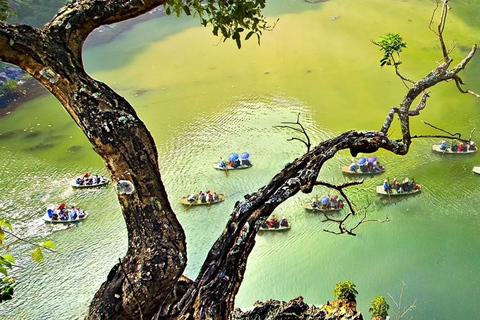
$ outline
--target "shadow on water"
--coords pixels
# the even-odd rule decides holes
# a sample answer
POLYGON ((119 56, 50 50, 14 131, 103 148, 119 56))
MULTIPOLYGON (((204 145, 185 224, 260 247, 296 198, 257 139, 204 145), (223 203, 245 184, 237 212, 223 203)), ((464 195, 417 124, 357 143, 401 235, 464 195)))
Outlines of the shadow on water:
POLYGON ((25 150, 32 151, 36 151, 41 150, 50 149, 54 148, 54 144, 50 142, 42 142, 38 144, 37 144, 34 146, 28 148, 25 150))
POLYGON ((22 130, 13 130, 2 134, 0 134, 0 140, 6 140, 11 139, 23 132, 22 130))
POLYGON ((72 153, 83 151, 82 150, 85 148, 82 146, 78 145, 74 145, 72 146, 67 150, 72 153))

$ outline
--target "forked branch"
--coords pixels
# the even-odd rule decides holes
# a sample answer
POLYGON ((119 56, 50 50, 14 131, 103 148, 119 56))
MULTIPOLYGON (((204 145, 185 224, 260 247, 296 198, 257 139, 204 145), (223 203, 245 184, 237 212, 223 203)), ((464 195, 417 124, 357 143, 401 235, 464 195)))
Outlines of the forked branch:
POLYGON ((295 122, 283 122, 281 123, 295 125, 299 126, 299 128, 288 125, 284 125, 274 126, 276 128, 286 128, 299 132, 304 135, 305 139, 294 137, 287 139, 287 141, 297 140, 303 143, 307 148, 307 152, 309 152, 311 147, 311 144, 310 139, 303 125, 299 122, 300 112, 297 116, 297 121, 295 122))

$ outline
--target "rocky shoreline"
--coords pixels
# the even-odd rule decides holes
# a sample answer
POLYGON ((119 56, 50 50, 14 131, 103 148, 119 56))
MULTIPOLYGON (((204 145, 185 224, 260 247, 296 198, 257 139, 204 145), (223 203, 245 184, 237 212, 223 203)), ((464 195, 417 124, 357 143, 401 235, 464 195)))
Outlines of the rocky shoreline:
POLYGON ((312 305, 310 306, 303 301, 303 297, 300 296, 287 302, 272 299, 264 302, 259 301, 255 302, 253 308, 247 311, 243 311, 239 309, 234 310, 230 315, 229 320, 256 320, 263 319, 278 320, 282 319, 295 320, 363 320, 362 314, 356 310, 356 303, 345 299, 340 299, 332 301, 328 301, 325 305, 319 307, 312 305))

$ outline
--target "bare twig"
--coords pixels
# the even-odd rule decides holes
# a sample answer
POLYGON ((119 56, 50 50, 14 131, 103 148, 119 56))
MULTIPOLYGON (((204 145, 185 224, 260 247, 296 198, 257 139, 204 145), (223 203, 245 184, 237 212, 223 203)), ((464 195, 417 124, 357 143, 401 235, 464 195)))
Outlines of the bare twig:
POLYGON ((55 252, 57 251, 51 248, 42 246, 39 244, 34 243, 28 240, 22 238, 9 231, 4 229, 3 231, 8 234, 14 237, 19 240, 29 244, 33 246, 42 248, 47 250, 51 252, 55 252))
POLYGON ((372 204, 369 201, 366 206, 362 209, 363 215, 353 227, 347 228, 345 225, 346 221, 352 216, 356 215, 357 210, 355 204, 352 202, 344 191, 344 189, 348 187, 362 184, 365 181, 363 180, 350 181, 340 184, 332 184, 327 182, 321 181, 316 181, 314 185, 321 185, 338 191, 347 203, 349 208, 349 212, 340 220, 329 217, 325 211, 322 211, 326 221, 334 222, 338 224, 339 231, 335 231, 324 229, 323 231, 337 235, 346 233, 353 236, 357 235, 353 231, 359 227, 362 224, 366 222, 384 222, 389 221, 388 218, 382 220, 376 219, 367 219, 367 215, 368 207, 372 204))
POLYGON ((389 293, 388 294, 389 296, 393 301, 397 309, 397 315, 395 319, 398 320, 402 319, 405 315, 416 307, 416 299, 409 307, 402 311, 402 305, 403 293, 405 285, 405 283, 402 283, 401 289, 400 292, 399 301, 397 302, 393 296, 389 293))
POLYGON ((297 121, 295 122, 281 122, 285 124, 290 124, 299 126, 301 128, 297 128, 292 126, 287 125, 283 126, 275 126, 273 127, 280 128, 287 128, 301 133, 305 136, 305 140, 300 138, 294 137, 287 139, 287 141, 297 140, 302 142, 307 148, 307 152, 309 152, 311 147, 311 144, 310 139, 303 125, 299 122, 300 112, 297 116, 297 121))

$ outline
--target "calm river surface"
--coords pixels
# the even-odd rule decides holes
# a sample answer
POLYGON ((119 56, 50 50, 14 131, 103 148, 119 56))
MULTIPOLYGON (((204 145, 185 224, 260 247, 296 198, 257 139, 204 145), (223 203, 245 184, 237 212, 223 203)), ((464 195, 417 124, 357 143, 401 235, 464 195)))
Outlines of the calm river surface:
MULTIPOLYGON (((272 22, 280 18, 274 31, 265 33, 260 46, 249 40, 239 51, 233 42, 222 43, 192 18, 160 18, 139 24, 110 43, 85 51, 85 65, 91 74, 114 88, 134 105, 156 139, 162 173, 169 196, 187 235, 189 258, 186 274, 194 278, 210 247, 223 229, 235 202, 266 184, 284 165, 302 154, 306 150, 300 142, 288 141, 295 132, 273 127, 285 121, 295 121, 298 113, 314 144, 348 130, 379 129, 390 107, 398 105, 407 90, 391 69, 379 67, 380 51, 369 41, 389 32, 400 32, 409 45, 402 55, 402 71, 408 78, 419 79, 430 71, 441 57, 435 37, 428 27, 434 1, 362 0, 336 0, 315 4, 289 0, 268 3, 266 13, 272 22), (177 201, 187 193, 208 189, 228 194, 226 202, 209 208, 185 208, 177 201), (230 153, 249 151, 254 168, 228 174, 212 169, 211 164, 230 153)), ((432 153, 431 146, 436 140, 414 140, 411 152, 403 158, 381 151, 377 155, 388 168, 383 176, 367 179, 361 187, 349 190, 351 197, 360 208, 369 204, 369 216, 373 219, 390 218, 388 223, 366 223, 358 229, 358 236, 335 236, 321 231, 335 226, 303 211, 302 204, 313 196, 300 194, 281 205, 277 212, 290 218, 292 229, 284 233, 259 234, 236 302, 238 307, 248 308, 257 300, 275 299, 286 300, 302 295, 307 303, 320 305, 333 298, 333 287, 337 282, 349 280, 357 285, 359 310, 368 318, 368 307, 375 296, 384 295, 391 306, 390 315, 397 314, 389 294, 399 300, 401 286, 405 284, 401 307, 405 308, 415 302, 416 308, 408 314, 413 319, 474 319, 478 317, 478 300, 480 296, 480 236, 480 200, 474 197, 480 192, 480 176, 471 173, 473 166, 480 164, 479 155, 454 157, 432 153), (373 187, 386 177, 413 178, 425 187, 420 195, 398 201, 383 199, 375 194, 373 187)), ((58 253, 46 253, 46 260, 36 264, 27 258, 31 247, 20 242, 13 242, 11 251, 22 268, 15 271, 18 283, 14 300, 0 305, 0 319, 82 319, 91 298, 126 249, 125 226, 112 185, 96 190, 72 190, 68 180, 84 171, 107 173, 100 158, 93 152, 87 140, 55 99, 47 95, 26 103, 0 120, 0 216, 13 221, 15 233, 35 242, 51 238, 58 247, 58 253), (92 213, 87 220, 74 227, 46 225, 41 219, 47 204, 60 202, 77 203, 92 213)), ((426 111, 411 121, 416 133, 431 134, 440 133, 424 125, 424 121, 467 136, 479 124, 480 102, 473 97, 459 94, 451 82, 433 88, 426 111)), ((480 27, 478 16, 480 1, 452 1, 445 36, 448 45, 457 43, 452 57, 458 62, 479 39, 480 27)), ((324 167, 319 179, 338 183, 348 180, 340 171, 340 166, 347 164, 351 157, 345 150, 324 167)), ((480 92, 480 60, 477 56, 462 76, 471 89, 480 92)), ((322 196, 329 190, 318 188, 313 193, 322 196)), ((392 130, 393 137, 401 132, 398 127, 392 130)), ((480 143, 480 134, 477 130, 473 137, 480 143)))

